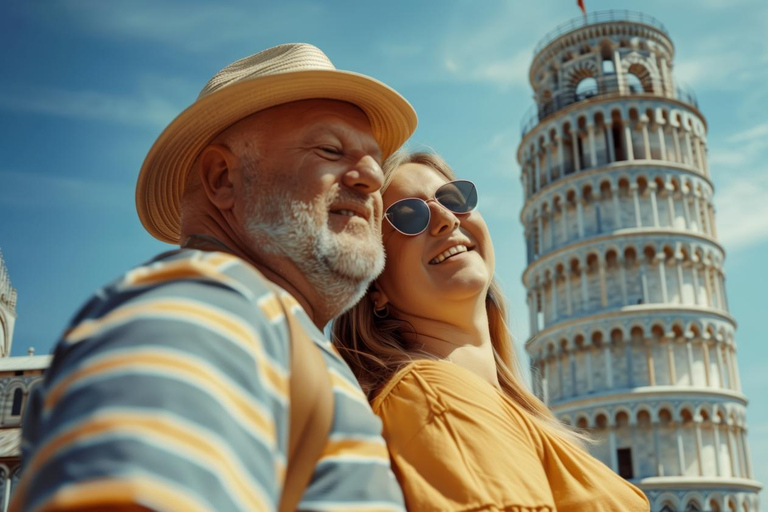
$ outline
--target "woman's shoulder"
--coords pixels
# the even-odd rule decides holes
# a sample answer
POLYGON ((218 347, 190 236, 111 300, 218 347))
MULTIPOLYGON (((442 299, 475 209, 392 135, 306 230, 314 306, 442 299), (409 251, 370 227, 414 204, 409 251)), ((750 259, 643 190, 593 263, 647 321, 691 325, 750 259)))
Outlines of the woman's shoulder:
POLYGON ((427 406, 431 408, 443 409, 453 403, 496 398, 497 392, 492 386, 470 371, 449 361, 429 359, 417 359, 400 368, 378 392, 371 405, 377 414, 385 407, 395 404, 402 404, 415 408, 427 406))

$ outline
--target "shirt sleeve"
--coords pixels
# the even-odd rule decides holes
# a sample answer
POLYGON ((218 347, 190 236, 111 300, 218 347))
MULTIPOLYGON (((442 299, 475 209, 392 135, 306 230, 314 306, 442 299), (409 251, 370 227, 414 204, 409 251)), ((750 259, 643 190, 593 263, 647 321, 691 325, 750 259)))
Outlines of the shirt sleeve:
POLYGON ((393 466, 404 493, 408 510, 425 511, 481 511, 550 512, 555 510, 554 502, 532 430, 523 418, 512 415, 505 409, 499 406, 497 392, 486 383, 474 381, 456 370, 467 371, 448 363, 421 362, 399 373, 374 402, 374 409, 382 419, 393 466))
POLYGON ((275 318, 275 296, 265 295, 258 300, 215 282, 179 281, 160 285, 141 292, 123 292, 90 303, 60 341, 40 393, 31 400, 23 431, 24 473, 12 499, 11 511, 126 510, 242 511, 276 510, 285 471, 288 417, 287 409, 289 358, 287 327, 275 318))

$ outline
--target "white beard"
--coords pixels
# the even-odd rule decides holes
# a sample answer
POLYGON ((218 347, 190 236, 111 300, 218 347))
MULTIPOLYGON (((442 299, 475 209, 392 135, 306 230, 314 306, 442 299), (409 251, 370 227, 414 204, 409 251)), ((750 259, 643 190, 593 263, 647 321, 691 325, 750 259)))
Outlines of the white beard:
POLYGON ((367 236, 349 232, 335 233, 328 226, 329 206, 339 195, 360 202, 359 196, 343 190, 326 197, 319 196, 312 202, 303 202, 293 198, 288 190, 271 190, 265 195, 266 188, 259 187, 258 170, 248 182, 248 197, 259 198, 247 206, 245 228, 257 248, 262 251, 291 260, 324 300, 323 309, 329 316, 337 316, 356 304, 364 295, 370 282, 380 274, 384 267, 385 260, 383 244, 377 231, 373 230, 367 236))

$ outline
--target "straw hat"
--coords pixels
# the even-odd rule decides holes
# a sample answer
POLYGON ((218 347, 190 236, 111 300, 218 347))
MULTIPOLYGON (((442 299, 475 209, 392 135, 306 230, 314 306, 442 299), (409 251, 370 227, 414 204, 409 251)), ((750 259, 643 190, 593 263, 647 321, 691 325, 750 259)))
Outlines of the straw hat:
POLYGON ((236 122, 254 113, 278 105, 303 99, 332 99, 350 102, 363 110, 369 119, 373 133, 385 158, 399 148, 415 130, 417 122, 416 113, 408 102, 394 90, 379 81, 357 73, 337 70, 322 51, 310 44, 285 44, 268 49, 230 64, 214 76, 203 89, 195 102, 172 121, 153 144, 142 166, 137 183, 136 204, 140 220, 149 233, 163 242, 180 243, 180 205, 187 174, 199 153, 222 131, 236 122))

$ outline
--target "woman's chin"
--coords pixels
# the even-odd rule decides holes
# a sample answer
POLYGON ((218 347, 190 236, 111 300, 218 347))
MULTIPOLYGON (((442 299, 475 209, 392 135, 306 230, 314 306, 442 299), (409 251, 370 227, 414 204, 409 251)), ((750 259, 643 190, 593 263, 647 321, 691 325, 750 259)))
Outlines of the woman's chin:
POLYGON ((464 269, 454 273, 449 277, 440 280, 437 284, 438 292, 441 297, 450 298, 470 298, 484 292, 487 288, 491 278, 484 272, 477 269, 464 269))

